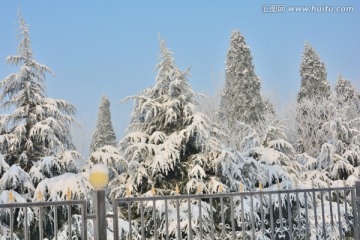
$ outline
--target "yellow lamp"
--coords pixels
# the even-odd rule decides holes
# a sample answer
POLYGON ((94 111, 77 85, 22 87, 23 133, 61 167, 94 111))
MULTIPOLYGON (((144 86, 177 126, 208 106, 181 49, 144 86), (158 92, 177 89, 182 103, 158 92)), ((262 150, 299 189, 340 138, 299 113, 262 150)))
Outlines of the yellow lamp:
POLYGON ((95 190, 99 190, 104 189, 107 185, 109 181, 109 174, 107 166, 103 164, 95 164, 90 171, 90 175, 89 180, 91 184, 94 188, 95 190))

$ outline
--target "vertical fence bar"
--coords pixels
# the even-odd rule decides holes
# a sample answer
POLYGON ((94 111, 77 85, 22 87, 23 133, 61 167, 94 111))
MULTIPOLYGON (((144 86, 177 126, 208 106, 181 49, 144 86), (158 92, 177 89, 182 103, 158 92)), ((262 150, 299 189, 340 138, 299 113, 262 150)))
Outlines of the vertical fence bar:
POLYGON ((339 191, 336 191, 337 204, 338 214, 338 222, 339 230, 340 240, 342 239, 342 230, 341 217, 340 202, 339 195, 339 191))
POLYGON ((323 191, 320 192, 321 200, 321 204, 322 220, 322 224, 324 239, 326 239, 326 225, 325 221, 326 223, 325 215, 324 206, 323 191))
POLYGON ((270 192, 269 197, 270 213, 270 220, 271 236, 271 240, 275 239, 274 238, 274 221, 273 223, 274 218, 272 201, 272 195, 270 192))
POLYGON ((289 228, 289 236, 290 240, 294 239, 293 238, 293 229, 291 212, 291 201, 289 191, 287 194, 287 212, 288 216, 289 228))
POLYGON ((216 239, 215 238, 215 232, 214 234, 215 229, 214 229, 215 227, 213 215, 213 199, 214 198, 210 197, 210 203, 209 201, 210 207, 210 213, 211 229, 211 236, 212 240, 216 239))
MULTIPOLYGON (((129 239, 131 240, 132 238, 132 231, 131 216, 131 201, 128 201, 128 213, 129 229, 129 239)), ((155 220, 154 218, 154 222, 156 222, 155 220)), ((155 227, 155 224, 154 225, 155 227)))
POLYGON ((317 212, 317 208, 316 203, 317 205, 316 200, 316 194, 314 190, 313 192, 313 205, 314 213, 315 229, 317 234, 318 232, 318 225, 317 212))
POLYGON ((39 239, 43 239, 43 219, 41 218, 43 218, 42 214, 43 216, 42 211, 42 207, 39 207, 39 239))
POLYGON ((144 211, 143 202, 144 201, 140 200, 140 207, 141 223, 141 235, 143 240, 145 240, 145 233, 144 218, 144 211))
POLYGON ((334 225, 333 215, 332 202, 332 197, 331 190, 329 190, 329 197, 330 211, 330 218, 331 226, 333 229, 334 225))
POLYGON ((231 209, 231 219, 232 235, 232 240, 235 240, 235 221, 234 217, 235 219, 234 214, 234 201, 233 196, 230 197, 231 209))
POLYGON ((298 226, 298 232, 299 230, 298 234, 299 238, 301 236, 302 226, 301 217, 300 206, 299 195, 297 191, 296 193, 296 201, 297 211, 298 223, 297 228, 298 226))
MULTIPOLYGON (((84 200, 81 206, 82 222, 82 236, 84 240, 87 239, 87 202, 85 201, 84 200)), ((114 216, 115 218, 115 214, 114 212, 114 216)))
POLYGON ((13 240, 13 231, 14 233, 13 224, 13 220, 14 222, 13 217, 13 209, 11 206, 10 211, 10 239, 13 240))
POLYGON ((165 205, 165 228, 166 236, 166 240, 169 240, 169 236, 168 221, 168 202, 166 198, 164 203, 165 205))
POLYGON ((252 239, 255 239, 255 219, 254 212, 253 199, 253 195, 250 195, 251 205, 251 221, 252 235, 252 239))
MULTIPOLYGON (((68 223, 69 235, 69 239, 72 239, 72 235, 71 220, 72 216, 71 215, 71 205, 69 202, 68 207, 68 223)), ((42 239, 44 238, 39 238, 42 239)))
POLYGON ((345 212, 345 220, 348 225, 349 223, 348 214, 347 199, 346 198, 347 196, 346 191, 348 191, 344 189, 344 198, 345 212))
POLYGON ((153 200, 153 213, 154 229, 154 240, 157 240, 158 238, 157 234, 158 234, 157 224, 156 215, 156 200, 153 200))
POLYGON ((24 210, 25 208, 24 217, 24 234, 25 240, 28 240, 28 216, 27 209, 29 208, 25 207, 24 210))
POLYGON ((189 197, 188 202, 188 229, 189 239, 192 240, 192 224, 191 219, 192 221, 191 217, 192 219, 191 212, 191 200, 189 197))
MULTIPOLYGON (((355 239, 359 239, 360 238, 359 234, 358 219, 356 209, 358 207, 357 203, 355 199, 355 194, 354 190, 351 190, 352 207, 353 216, 354 220, 354 227, 353 225, 354 229, 355 239)), ((358 193, 357 193, 358 191, 356 190, 357 195, 358 194, 360 194, 360 192, 358 193)))
POLYGON ((246 236, 245 231, 245 220, 244 205, 244 197, 245 196, 241 195, 241 213, 242 229, 242 235, 245 239, 246 236))
POLYGON ((265 223, 264 215, 263 202, 263 195, 264 194, 260 193, 260 210, 261 224, 261 228, 262 236, 265 236, 265 225, 264 227, 265 223))
POLYGON ((280 227, 280 231, 282 232, 284 231, 283 224, 283 219, 282 206, 282 202, 281 195, 282 194, 278 193, 278 201, 279 215, 280 227))
POLYGON ((114 217, 113 222, 113 226, 114 240, 118 240, 119 238, 119 234, 118 217, 118 201, 115 199, 114 199, 112 204, 113 206, 113 211, 114 217))
POLYGON ((176 203, 177 219, 177 239, 180 240, 181 240, 180 225, 180 219, 179 204, 179 199, 176 199, 176 203))
POLYGON ((202 210, 201 197, 199 200, 199 220, 198 218, 199 223, 199 227, 200 229, 199 228, 200 234, 200 240, 202 240, 203 236, 202 220, 202 210))
POLYGON ((309 227, 310 229, 308 214, 308 196, 306 192, 304 192, 304 196, 305 208, 305 213, 306 233, 307 239, 310 239, 310 234, 309 227))
POLYGON ((55 240, 58 240, 58 219, 57 210, 57 206, 54 206, 54 236, 55 240))
POLYGON ((221 234, 224 239, 225 237, 225 221, 224 212, 223 197, 220 197, 221 212, 221 216, 222 230, 222 234, 221 234))

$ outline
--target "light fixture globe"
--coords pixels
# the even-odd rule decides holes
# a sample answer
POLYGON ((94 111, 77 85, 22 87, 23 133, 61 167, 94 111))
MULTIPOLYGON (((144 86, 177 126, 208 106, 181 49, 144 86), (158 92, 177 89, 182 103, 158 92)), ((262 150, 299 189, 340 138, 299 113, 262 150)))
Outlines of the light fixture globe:
POLYGON ((90 175, 89 180, 91 184, 94 188, 95 190, 99 190, 104 189, 107 185, 109 181, 109 172, 107 166, 103 164, 95 164, 90 171, 90 175))

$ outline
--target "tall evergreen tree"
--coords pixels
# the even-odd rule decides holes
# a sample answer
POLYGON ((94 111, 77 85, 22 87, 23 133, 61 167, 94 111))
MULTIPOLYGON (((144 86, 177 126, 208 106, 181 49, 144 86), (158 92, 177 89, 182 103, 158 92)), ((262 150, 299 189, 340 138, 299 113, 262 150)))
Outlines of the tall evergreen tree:
POLYGON ((229 129, 235 130, 237 128, 238 122, 243 122, 252 126, 255 126, 263 120, 264 116, 265 105, 260 93, 260 81, 255 72, 249 47, 246 44, 245 39, 239 31, 234 31, 231 36, 230 47, 227 54, 226 69, 226 80, 220 103, 220 107, 218 113, 219 121, 228 125, 229 129))
MULTIPOLYGON (((155 86, 145 90, 136 96, 130 98, 135 99, 135 105, 131 117, 131 123, 127 130, 125 137, 120 142, 120 153, 129 161, 127 172, 121 174, 110 183, 111 192, 109 196, 114 197, 123 196, 130 193, 136 196, 148 196, 153 194, 152 187, 156 188, 156 194, 163 195, 175 194, 177 184, 181 193, 195 193, 200 191, 205 193, 218 192, 223 184, 223 191, 227 191, 232 187, 237 189, 240 182, 245 182, 243 178, 241 158, 231 151, 224 148, 221 142, 221 134, 217 127, 204 115, 196 111, 194 94, 186 79, 187 71, 181 72, 177 67, 170 51, 165 47, 165 42, 161 40, 161 60, 157 67, 158 72, 155 86)), ((158 229, 159 235, 164 236, 165 230, 164 222, 159 219, 158 229)), ((187 234, 188 222, 184 217, 180 232, 187 234)), ((204 216, 208 215, 210 206, 206 202, 202 202, 204 216)), ((180 210, 183 214, 188 207, 187 202, 181 202, 180 210)), ((172 227, 169 231, 171 236, 176 236, 176 229, 172 227)), ((171 226, 177 220, 170 217, 176 215, 170 214, 169 221, 171 226)), ((203 226, 208 226, 210 223, 208 218, 204 218, 203 226)), ((169 211, 176 212, 175 205, 169 205, 169 211)), ((146 234, 150 236, 152 231, 149 224, 146 234)), ((196 231, 197 225, 193 224, 192 229, 196 231)), ((150 220, 152 215, 145 214, 150 220)), ((192 206, 198 202, 191 202, 192 206)))
POLYGON ((302 99, 306 98, 309 99, 326 97, 326 98, 330 97, 331 92, 330 91, 330 85, 327 79, 327 74, 325 64, 321 60, 319 56, 316 52, 314 48, 312 48, 307 42, 305 45, 305 49, 303 54, 302 59, 300 70, 301 80, 301 87, 297 97, 298 103, 300 103, 302 99))
POLYGON ((16 109, 10 114, 4 114, 0 115, 0 129, 7 129, 1 132, 0 143, 3 147, 2 151, 9 166, 18 163, 27 172, 29 171, 34 162, 45 156, 52 154, 64 148, 68 149, 73 147, 70 131, 70 126, 74 121, 72 116, 75 112, 75 108, 69 103, 63 100, 59 100, 46 97, 45 86, 46 73, 52 73, 50 68, 35 61, 31 47, 29 28, 19 11, 19 24, 20 24, 18 37, 20 40, 18 47, 18 54, 7 57, 7 62, 21 67, 19 72, 10 75, 0 82, 0 99, 1 107, 7 109, 12 108, 16 109))
POLYGON ((325 64, 321 60, 319 56, 313 48, 308 44, 306 44, 302 59, 300 70, 301 80, 301 87, 297 97, 297 107, 296 118, 299 135, 300 136, 298 149, 302 152, 307 152, 310 156, 314 157, 319 154, 321 146, 324 142, 324 136, 320 130, 323 124, 328 121, 330 98, 331 93, 330 89, 330 85, 327 80, 327 76, 325 64))
POLYGON ((360 94, 352 85, 350 81, 345 79, 341 76, 339 76, 336 83, 335 87, 335 91, 337 103, 338 107, 342 107, 347 108, 346 115, 347 115, 347 119, 352 119, 360 116, 360 94))
POLYGON ((99 110, 97 123, 96 128, 93 135, 92 140, 90 147, 91 152, 93 152, 102 147, 108 145, 112 146, 116 146, 116 136, 112 126, 110 108, 110 102, 106 96, 103 96, 101 102, 99 106, 99 110))
MULTIPOLYGON (((201 184, 206 192, 216 191, 211 184, 216 182, 227 181, 228 185, 239 183, 235 179, 241 177, 238 175, 239 167, 234 163, 230 163, 231 159, 237 161, 234 156, 224 150, 221 141, 221 133, 216 126, 204 115, 196 111, 194 94, 186 79, 187 71, 181 72, 177 67, 169 49, 165 47, 165 42, 161 40, 161 62, 157 65, 158 73, 155 86, 145 90, 138 95, 129 98, 135 99, 135 105, 132 115, 131 123, 124 138, 120 142, 120 151, 129 164, 126 178, 121 177, 122 184, 129 184, 134 194, 141 195, 150 190, 154 183, 165 194, 173 193, 176 183, 185 192, 193 193, 197 191, 198 184, 201 184), (233 168, 221 167, 222 164, 234 164, 233 168), (228 171, 234 171, 233 174, 226 175, 228 171), (215 177, 219 173, 221 178, 215 177), (226 156, 227 161, 223 160, 226 156)), ((117 196, 124 194, 124 185, 119 186, 115 184, 122 191, 114 190, 113 194, 117 196)))

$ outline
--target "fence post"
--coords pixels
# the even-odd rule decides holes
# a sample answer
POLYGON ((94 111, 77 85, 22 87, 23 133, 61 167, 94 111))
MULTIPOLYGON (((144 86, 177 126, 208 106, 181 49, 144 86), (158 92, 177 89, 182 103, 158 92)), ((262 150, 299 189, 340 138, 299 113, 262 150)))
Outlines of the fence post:
POLYGON ((105 190, 103 189, 101 190, 94 190, 93 195, 93 200, 95 217, 94 222, 94 236, 95 240, 106 240, 107 238, 107 224, 106 219, 105 198, 105 190))
POLYGON ((354 219, 354 223, 355 239, 359 240, 360 238, 359 234, 360 224, 359 226, 360 221, 359 216, 360 218, 360 181, 356 181, 355 184, 355 202, 353 207, 357 210, 353 212, 355 213, 354 219))
POLYGON ((90 182, 94 188, 93 195, 93 201, 95 217, 94 222, 94 240, 107 240, 107 227, 106 216, 105 199, 106 201, 105 192, 105 188, 109 180, 108 174, 109 175, 107 167, 103 164, 94 165, 90 172, 90 182))

